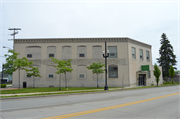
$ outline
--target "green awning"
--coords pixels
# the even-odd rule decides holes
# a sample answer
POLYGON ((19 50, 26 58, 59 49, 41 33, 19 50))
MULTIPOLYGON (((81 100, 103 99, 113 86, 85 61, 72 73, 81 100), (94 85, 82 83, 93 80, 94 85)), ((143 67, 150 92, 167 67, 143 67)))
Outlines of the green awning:
POLYGON ((149 71, 149 65, 142 65, 141 67, 141 71, 149 71))

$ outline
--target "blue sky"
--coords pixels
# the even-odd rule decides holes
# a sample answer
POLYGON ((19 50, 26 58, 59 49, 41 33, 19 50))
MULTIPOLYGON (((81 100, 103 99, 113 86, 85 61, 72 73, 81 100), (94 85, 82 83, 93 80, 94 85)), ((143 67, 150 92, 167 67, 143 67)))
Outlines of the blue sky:
MULTIPOLYGON (((22 30, 16 36, 16 38, 59 38, 94 37, 127 37, 152 45, 152 52, 153 64, 156 63, 156 58, 159 57, 160 40, 162 33, 166 33, 168 37, 170 42, 174 48, 174 52, 177 57, 177 61, 180 61, 180 54, 179 49, 180 43, 179 26, 180 28, 179 19, 179 0, 145 0, 141 1, 137 0, 117 0, 113 1, 107 0, 105 1, 101 0, 84 0, 82 1, 72 0, 17 0, 1 0, 1 6, 0 35, 0 71, 3 62, 5 62, 4 54, 6 54, 8 50, 7 48, 1 48, 4 46, 12 48, 13 46, 13 42, 7 40, 13 37, 9 35, 13 32, 8 30, 8 28, 21 28, 22 30)), ((177 66, 179 70, 180 68, 179 62, 177 66)))

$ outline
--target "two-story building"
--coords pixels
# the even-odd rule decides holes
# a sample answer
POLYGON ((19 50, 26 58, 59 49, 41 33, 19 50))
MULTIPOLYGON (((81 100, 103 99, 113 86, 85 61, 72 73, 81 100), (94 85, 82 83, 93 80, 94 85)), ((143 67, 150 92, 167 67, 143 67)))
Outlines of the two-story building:
MULTIPOLYGON (((136 86, 156 84, 153 74, 152 56, 151 45, 146 44, 126 37, 120 37, 118 38, 54 38, 32 39, 14 39, 14 46, 15 52, 21 53, 17 58, 27 57, 28 60, 34 62, 33 65, 39 68, 40 74, 42 77, 35 78, 36 84, 35 82, 36 87, 47 87, 51 86, 58 87, 59 85, 59 74, 56 74, 56 69, 54 66, 55 64, 51 61, 50 57, 53 57, 62 60, 72 59, 72 66, 73 70, 71 73, 67 73, 67 81, 68 87, 95 87, 97 83, 97 79, 96 75, 91 72, 93 71, 85 68, 95 62, 100 62, 105 63, 102 52, 105 50, 105 40, 107 43, 107 48, 109 51, 109 56, 107 60, 107 67, 108 77, 107 83, 109 87, 133 86, 136 86)), ((21 88, 25 80, 28 87, 32 87, 33 83, 33 78, 26 75, 26 71, 21 71, 20 80, 21 88)), ((105 73, 99 75, 99 86, 104 88, 105 82, 105 73)), ((18 87, 18 73, 17 71, 13 73, 13 87, 18 87)), ((63 73, 61 76, 61 86, 64 86, 65 79, 63 73)), ((163 84, 162 76, 161 74, 159 84, 163 84)))

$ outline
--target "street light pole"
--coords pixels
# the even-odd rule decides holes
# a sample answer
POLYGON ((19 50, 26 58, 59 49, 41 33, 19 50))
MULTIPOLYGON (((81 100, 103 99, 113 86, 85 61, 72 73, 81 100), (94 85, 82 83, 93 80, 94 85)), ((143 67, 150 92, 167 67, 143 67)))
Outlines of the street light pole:
POLYGON ((104 90, 108 90, 107 81, 107 57, 109 57, 109 50, 106 50, 106 40, 105 43, 105 53, 103 50, 103 56, 105 59, 105 71, 106 69, 105 74, 105 83, 104 90))
POLYGON ((4 68, 4 63, 2 66, 2 80, 3 82, 3 78, 4 68))

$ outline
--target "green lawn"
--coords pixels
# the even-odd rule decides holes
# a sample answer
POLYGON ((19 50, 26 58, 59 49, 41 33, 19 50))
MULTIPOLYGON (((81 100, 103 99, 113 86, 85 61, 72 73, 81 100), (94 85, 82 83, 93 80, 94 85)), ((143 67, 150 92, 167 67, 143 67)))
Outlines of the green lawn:
MULTIPOLYGON (((33 88, 35 89, 31 88, 25 88, 18 90, 20 89, 10 90, 1 90, 1 94, 10 94, 23 93, 27 93, 42 92, 46 92, 59 91, 59 88, 57 87, 43 87, 39 88, 33 88)), ((67 88, 61 88, 61 89, 60 93, 61 91, 65 91, 80 90, 87 90, 96 89, 98 88, 92 87, 68 87, 68 90, 65 89, 67 88)), ((104 87, 99 87, 98 89, 104 89, 104 87)))
MULTIPOLYGON (((55 91, 53 92, 57 91, 56 95, 57 93, 61 94, 74 93, 76 93, 71 91, 82 90, 82 92, 96 92, 99 90, 94 90, 92 89, 97 89, 96 87, 68 87, 68 90, 65 89, 67 88, 61 88, 60 92, 59 89, 59 87, 43 87, 39 88, 25 88, 18 90, 20 89, 12 90, 1 90, 1 94, 11 94, 24 93, 28 93, 43 92, 51 92, 55 91), (70 91, 68 92, 61 92, 63 91, 70 91), (86 91, 86 90, 90 90, 91 91, 86 91)), ((158 86, 141 86, 143 87, 139 87, 127 88, 123 90, 135 89, 146 88, 151 88, 156 87, 158 86)), ((158 87, 171 86, 175 85, 179 85, 179 83, 176 83, 172 84, 169 82, 167 83, 162 84, 164 85, 159 85, 158 87)), ((120 88, 122 87, 109 87, 109 89, 120 90, 122 89, 120 88), (113 89, 115 88, 119 88, 121 89, 113 89)), ((104 87, 99 87, 98 89, 103 89, 98 91, 103 91, 104 89, 104 87)), ((77 92, 80 93, 81 93, 81 91, 77 92)))

